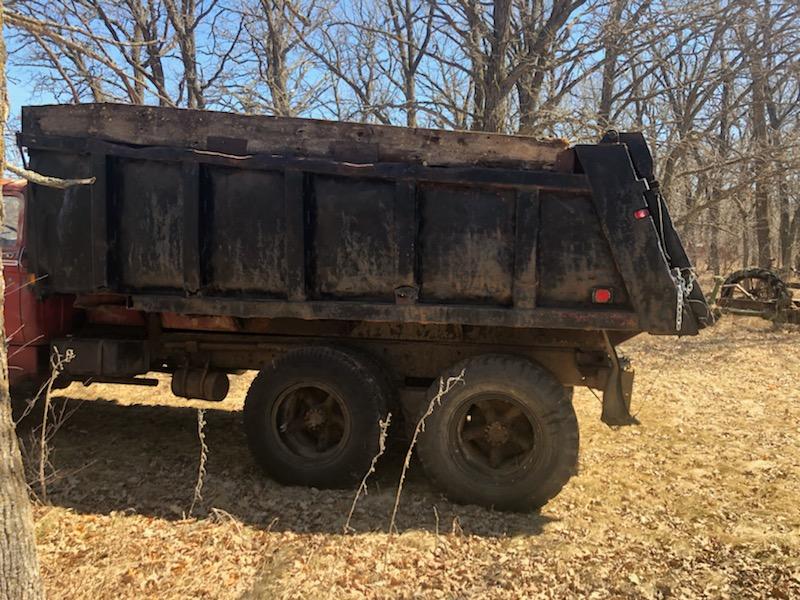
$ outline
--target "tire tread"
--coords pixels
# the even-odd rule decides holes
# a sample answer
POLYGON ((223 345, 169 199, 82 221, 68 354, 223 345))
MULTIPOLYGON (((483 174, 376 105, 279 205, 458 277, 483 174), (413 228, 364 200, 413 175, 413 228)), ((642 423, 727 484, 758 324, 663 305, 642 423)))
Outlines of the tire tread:
MULTIPOLYGON (((556 458, 549 476, 543 486, 509 499, 496 507, 504 510, 527 511, 539 508, 556 496, 577 471, 579 452, 579 427, 571 401, 571 394, 544 368, 522 357, 507 355, 491 354, 466 359, 451 367, 443 376, 464 371, 467 384, 471 375, 487 375, 512 381, 522 379, 539 390, 541 398, 550 405, 540 417, 542 427, 551 427, 559 432, 559 447, 555 448, 556 458)), ((447 471, 440 468, 440 457, 427 454, 424 444, 419 448, 419 457, 432 483, 437 487, 446 491, 451 500, 461 503, 474 503, 474 497, 466 495, 454 488, 443 474, 447 471)), ((429 400, 439 389, 436 381, 429 391, 429 400)))

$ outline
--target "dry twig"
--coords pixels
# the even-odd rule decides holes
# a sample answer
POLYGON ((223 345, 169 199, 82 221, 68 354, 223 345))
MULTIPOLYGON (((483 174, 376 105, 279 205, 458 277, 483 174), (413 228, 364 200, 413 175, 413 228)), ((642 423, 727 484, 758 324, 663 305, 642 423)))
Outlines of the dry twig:
POLYGON ((438 392, 431 400, 425 412, 419 420, 415 428, 413 436, 407 452, 405 458, 399 481, 394 504, 388 528, 389 533, 397 532, 395 521, 398 509, 403 486, 407 471, 410 465, 410 460, 420 432, 424 430, 424 425, 425 421, 433 412, 436 406, 440 404, 443 397, 458 383, 464 383, 464 378, 465 370, 463 369, 456 377, 449 377, 445 382, 444 378, 440 378, 438 392))
POLYGON ((205 466, 207 461, 208 447, 205 441, 205 409, 197 409, 197 427, 200 444, 200 453, 197 480, 194 490, 193 499, 188 512, 190 517, 197 502, 202 501, 202 489, 206 472, 205 466))
POLYGON ((64 179, 48 176, 8 163, 5 164, 6 169, 32 183, 52 188, 65 189, 76 186, 85 185, 91 185, 95 183, 96 179, 95 177, 76 179, 64 179))
POLYGON ((391 419, 391 413, 388 413, 386 419, 379 421, 380 432, 379 433, 379 451, 373 458, 370 466, 367 472, 363 478, 357 490, 350 509, 343 531, 345 534, 352 530, 350 524, 356 505, 362 493, 367 496, 367 480, 370 475, 374 473, 377 462, 385 451, 385 445, 387 432, 391 419))
POLYGON ((73 360, 75 356, 74 351, 70 348, 62 355, 56 346, 53 346, 50 358, 51 372, 49 378, 34 397, 29 402, 26 412, 30 411, 39 397, 43 395, 44 406, 40 433, 39 444, 38 478, 42 501, 47 502, 47 493, 45 468, 48 461, 49 451, 48 441, 66 419, 62 413, 61 418, 54 421, 53 425, 48 430, 48 417, 51 407, 51 401, 52 389, 55 381, 63 370, 65 365, 73 360))

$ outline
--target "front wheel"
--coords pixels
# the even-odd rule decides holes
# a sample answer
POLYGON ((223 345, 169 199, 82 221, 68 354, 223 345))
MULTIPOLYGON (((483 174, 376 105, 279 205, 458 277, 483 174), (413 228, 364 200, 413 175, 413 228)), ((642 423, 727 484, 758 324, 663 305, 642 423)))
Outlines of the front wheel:
MULTIPOLYGON (((465 360, 449 369, 445 377, 464 371, 464 383, 455 385, 428 418, 419 440, 419 457, 430 478, 455 502, 477 504, 504 510, 526 511, 539 508, 557 494, 576 471, 579 442, 578 424, 569 394, 549 372, 524 358, 501 355, 489 355, 465 360)), ((429 400, 439 391, 436 382, 429 391, 429 400)))

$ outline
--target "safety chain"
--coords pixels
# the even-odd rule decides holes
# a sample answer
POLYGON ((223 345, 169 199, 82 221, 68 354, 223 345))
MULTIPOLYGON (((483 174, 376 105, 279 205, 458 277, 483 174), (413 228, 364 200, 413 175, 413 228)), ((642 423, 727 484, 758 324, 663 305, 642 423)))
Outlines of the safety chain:
POLYGON ((676 331, 680 331, 682 326, 684 302, 689 299, 689 296, 693 290, 694 284, 696 280, 696 276, 693 269, 689 268, 680 268, 676 267, 671 270, 672 276, 676 286, 676 331), (684 278, 684 272, 688 275, 684 278))

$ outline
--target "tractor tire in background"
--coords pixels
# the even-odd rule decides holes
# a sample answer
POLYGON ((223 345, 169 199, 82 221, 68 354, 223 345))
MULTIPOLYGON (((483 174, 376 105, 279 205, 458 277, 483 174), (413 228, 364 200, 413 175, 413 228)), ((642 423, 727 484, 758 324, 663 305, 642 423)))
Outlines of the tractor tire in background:
POLYGON ((776 309, 784 308, 792 304, 792 295, 786 284, 777 274, 770 270, 759 268, 751 268, 734 272, 725 279, 720 294, 720 298, 727 299, 733 299, 748 294, 755 300, 776 303, 776 309))

